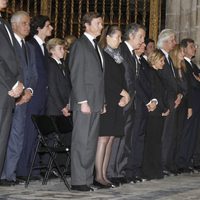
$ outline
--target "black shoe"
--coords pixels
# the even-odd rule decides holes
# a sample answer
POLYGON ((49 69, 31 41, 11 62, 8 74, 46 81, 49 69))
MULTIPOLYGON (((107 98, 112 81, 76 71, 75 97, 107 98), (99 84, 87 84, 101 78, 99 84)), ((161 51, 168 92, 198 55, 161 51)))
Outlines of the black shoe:
POLYGON ((0 182, 0 186, 14 186, 15 185, 14 181, 10 181, 5 179, 1 179, 0 182))
POLYGON ((101 182, 99 182, 95 180, 93 181, 93 185, 97 187, 99 189, 107 189, 112 187, 112 185, 108 183, 108 184, 105 185, 100 183, 101 182))
POLYGON ((85 192, 90 191, 94 191, 94 189, 86 185, 72 185, 71 188, 71 190, 81 191, 85 192))
POLYGON ((134 176, 136 177, 132 178, 136 181, 134 182, 137 183, 142 182, 142 177, 138 176, 134 176))
POLYGON ((130 184, 136 183, 135 179, 131 177, 123 177, 125 178, 121 178, 121 184, 127 184, 132 183, 130 184))
POLYGON ((163 170, 163 176, 170 176, 172 174, 167 170, 163 170))
POLYGON ((22 181, 26 181, 27 180, 27 176, 17 176, 17 178, 16 176, 17 180, 22 181))

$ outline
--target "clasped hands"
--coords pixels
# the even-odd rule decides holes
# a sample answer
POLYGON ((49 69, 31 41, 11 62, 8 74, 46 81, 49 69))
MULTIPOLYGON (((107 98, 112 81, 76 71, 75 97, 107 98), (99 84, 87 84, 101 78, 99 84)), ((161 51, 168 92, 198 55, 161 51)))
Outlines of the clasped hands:
POLYGON ((19 96, 22 94, 24 87, 23 83, 22 83, 19 81, 16 87, 12 88, 9 92, 8 90, 8 95, 15 98, 21 97, 19 96))

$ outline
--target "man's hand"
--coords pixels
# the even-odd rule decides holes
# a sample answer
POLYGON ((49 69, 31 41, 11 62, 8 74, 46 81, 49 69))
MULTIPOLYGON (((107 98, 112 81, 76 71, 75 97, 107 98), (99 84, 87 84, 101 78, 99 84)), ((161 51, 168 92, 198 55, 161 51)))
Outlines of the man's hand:
POLYGON ((13 89, 8 92, 8 94, 12 97, 17 98, 22 94, 24 87, 22 83, 20 82, 18 82, 18 85, 13 89))
POLYGON ((21 105, 25 103, 27 103, 31 100, 32 96, 32 94, 30 90, 29 89, 25 89, 27 90, 24 90, 24 94, 18 99, 20 100, 17 100, 16 105, 21 105))
POLYGON ((86 114, 91 114, 91 109, 87 102, 83 103, 81 103, 81 112, 85 113, 86 114))
POLYGON ((151 101, 147 106, 148 111, 151 112, 155 110, 157 106, 156 102, 155 101, 151 101))
POLYGON ((66 117, 71 115, 71 114, 68 108, 66 107, 61 110, 64 116, 66 117))

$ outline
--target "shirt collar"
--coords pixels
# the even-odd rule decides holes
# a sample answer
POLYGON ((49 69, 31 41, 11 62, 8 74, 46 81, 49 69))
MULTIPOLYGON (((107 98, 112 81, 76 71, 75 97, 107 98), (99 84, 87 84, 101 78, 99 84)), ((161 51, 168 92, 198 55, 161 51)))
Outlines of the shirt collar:
POLYGON ((163 49, 160 50, 164 53, 164 54, 167 59, 168 59, 169 55, 170 54, 163 49))
POLYGON ((95 45, 93 40, 95 39, 97 38, 95 38, 88 33, 86 32, 84 32, 84 34, 90 41, 93 45, 94 46, 95 45))
POLYGON ((132 54, 134 53, 132 51, 134 50, 132 46, 126 41, 125 40, 125 44, 126 44, 128 48, 131 53, 132 54))
POLYGON ((191 63, 191 59, 187 57, 184 57, 184 59, 190 63, 191 63))
POLYGON ((20 45, 21 47, 22 45, 22 41, 20 41, 25 39, 20 38, 15 32, 14 35, 16 39, 20 45))
POLYGON ((62 64, 62 62, 61 61, 57 59, 52 57, 57 63, 58 64, 62 64))
POLYGON ((34 35, 34 39, 37 41, 40 46, 44 44, 45 43, 38 35, 34 35))

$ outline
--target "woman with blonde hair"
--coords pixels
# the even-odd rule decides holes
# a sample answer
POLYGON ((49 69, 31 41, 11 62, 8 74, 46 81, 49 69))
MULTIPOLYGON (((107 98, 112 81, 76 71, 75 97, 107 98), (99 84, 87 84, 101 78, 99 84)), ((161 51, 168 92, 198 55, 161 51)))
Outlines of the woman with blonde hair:
POLYGON ((147 180, 154 179, 158 179, 163 178, 162 169, 161 156, 162 144, 161 140, 164 122, 164 117, 168 115, 169 113, 168 105, 166 103, 166 91, 161 79, 158 73, 159 70, 162 70, 165 63, 165 59, 164 55, 162 51, 158 49, 157 49, 151 53, 148 58, 148 61, 151 67, 149 71, 149 78, 151 87, 151 91, 152 97, 156 98, 158 100, 158 104, 155 110, 150 112, 148 117, 146 129, 144 149, 143 165, 142 166, 143 174, 144 178, 149 179, 147 180))
POLYGON ((184 59, 184 51, 178 43, 170 53, 170 56, 173 62, 174 66, 177 71, 177 75, 176 77, 178 85, 183 95, 181 103, 177 109, 177 133, 176 144, 176 148, 174 157, 178 170, 179 173, 184 172, 184 170, 182 170, 183 163, 180 155, 183 150, 181 149, 185 148, 184 144, 182 138, 183 140, 184 131, 186 131, 185 126, 186 123, 187 125, 187 121, 192 117, 192 107, 190 97, 190 84, 188 80, 188 78, 186 74, 186 67, 184 59))

